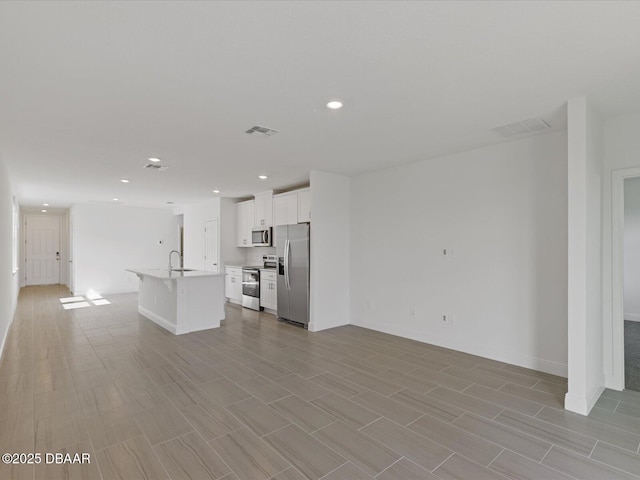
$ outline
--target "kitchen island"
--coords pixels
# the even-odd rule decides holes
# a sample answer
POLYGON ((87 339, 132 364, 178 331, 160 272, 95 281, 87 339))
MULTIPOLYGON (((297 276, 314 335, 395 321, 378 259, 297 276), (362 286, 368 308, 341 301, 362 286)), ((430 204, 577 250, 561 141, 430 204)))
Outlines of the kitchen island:
POLYGON ((142 315, 176 335, 207 329, 219 327, 220 321, 225 318, 224 305, 224 274, 196 270, 184 271, 170 271, 166 269, 125 269, 137 275, 140 281, 138 311, 142 315))

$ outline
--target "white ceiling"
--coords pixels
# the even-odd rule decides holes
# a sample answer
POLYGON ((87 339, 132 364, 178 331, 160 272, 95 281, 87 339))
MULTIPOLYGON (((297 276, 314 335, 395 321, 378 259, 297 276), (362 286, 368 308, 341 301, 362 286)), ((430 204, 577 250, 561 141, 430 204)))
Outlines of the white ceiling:
POLYGON ((540 115, 551 120, 555 128, 563 128, 561 117, 554 116, 569 98, 587 95, 606 118, 640 110, 640 2, 345 2, 11 2, 0 3, 0 155, 9 168, 23 205, 49 204, 60 207, 83 201, 111 202, 114 196, 129 205, 164 206, 166 201, 190 203, 213 197, 214 187, 230 198, 305 183, 312 169, 352 175, 502 141, 490 128, 540 115), (260 139, 243 133, 256 124, 279 130, 275 136, 260 139), (150 172, 142 168, 150 156, 160 157, 170 168, 164 172, 150 172), (323 106, 331 97, 344 100, 345 108, 333 112, 323 106), (262 172, 270 177, 264 182, 256 178, 262 172), (129 185, 120 184, 120 178, 132 179, 129 185))

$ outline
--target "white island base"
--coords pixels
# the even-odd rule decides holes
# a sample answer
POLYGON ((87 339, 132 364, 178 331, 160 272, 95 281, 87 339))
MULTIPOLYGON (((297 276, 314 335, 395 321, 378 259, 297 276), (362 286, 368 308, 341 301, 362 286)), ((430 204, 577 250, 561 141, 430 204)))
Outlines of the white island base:
POLYGON ((135 274, 140 278, 138 312, 142 315, 176 335, 218 327, 225 317, 224 306, 224 274, 200 271, 179 272, 157 269, 126 269, 135 274))

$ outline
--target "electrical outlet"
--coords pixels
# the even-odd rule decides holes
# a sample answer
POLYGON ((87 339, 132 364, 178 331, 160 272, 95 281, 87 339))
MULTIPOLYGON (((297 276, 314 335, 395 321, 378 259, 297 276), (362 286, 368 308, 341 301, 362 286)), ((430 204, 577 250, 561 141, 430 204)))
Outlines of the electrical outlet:
POLYGON ((442 250, 442 254, 443 256, 448 258, 453 257, 454 254, 453 249, 449 248, 443 248, 442 250))
POLYGON ((451 315, 443 313, 441 316, 441 320, 444 325, 447 326, 453 325, 453 318, 451 315))

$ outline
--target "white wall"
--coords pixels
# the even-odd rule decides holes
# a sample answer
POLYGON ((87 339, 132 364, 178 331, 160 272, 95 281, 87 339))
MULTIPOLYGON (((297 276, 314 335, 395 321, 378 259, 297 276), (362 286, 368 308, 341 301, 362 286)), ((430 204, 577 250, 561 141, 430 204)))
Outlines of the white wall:
POLYGON ((568 127, 568 318, 568 391, 565 397, 565 409, 587 415, 604 389, 603 349, 602 338, 602 225, 601 220, 603 160, 602 122, 584 97, 569 100, 567 105, 568 127))
POLYGON ((171 210, 110 205, 84 204, 76 204, 71 209, 71 219, 73 223, 73 244, 74 294, 83 294, 92 289, 103 294, 138 291, 138 279, 134 274, 124 271, 128 268, 167 268, 169 251, 179 248, 179 219, 171 210), (157 244, 159 240, 163 241, 162 245, 157 244))
POLYGON ((245 255, 241 248, 236 247, 236 208, 233 199, 215 198, 208 201, 183 207, 179 212, 183 214, 184 236, 184 261, 185 267, 204 270, 205 241, 204 226, 207 221, 214 220, 218 221, 219 272, 223 273, 223 264, 228 263, 244 263, 245 255))
POLYGON ((354 177, 351 184, 351 323, 398 335, 560 375, 566 375, 567 354, 566 249, 567 240, 566 181, 566 132, 560 132, 450 155, 354 177), (447 326, 441 321, 443 313, 454 320, 447 326), (453 257, 443 257, 442 249, 453 250, 453 257))
POLYGON ((310 331, 318 331, 343 325, 350 324, 350 179, 344 176, 321 172, 311 171, 310 176, 311 208, 310 248, 310 321, 308 327, 310 331))
POLYGON ((0 359, 3 351, 9 326, 13 320, 16 307, 19 285, 19 272, 13 272, 13 199, 14 191, 4 162, 0 158, 0 359))
POLYGON ((603 192, 603 252, 602 256, 603 266, 603 331, 605 379, 607 387, 619 390, 624 389, 623 300, 623 258, 622 251, 623 247, 622 226, 624 198, 622 186, 625 176, 640 176, 640 113, 605 120, 604 125, 604 169, 603 192), (617 237, 619 237, 619 243, 615 243, 617 237))
POLYGON ((624 185, 624 320, 640 321, 640 178, 637 177, 625 180, 624 185))

